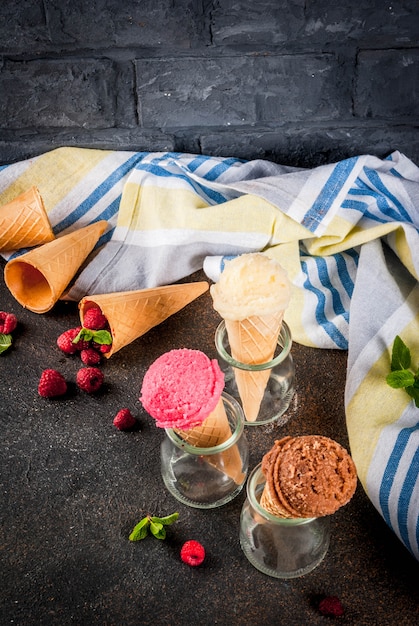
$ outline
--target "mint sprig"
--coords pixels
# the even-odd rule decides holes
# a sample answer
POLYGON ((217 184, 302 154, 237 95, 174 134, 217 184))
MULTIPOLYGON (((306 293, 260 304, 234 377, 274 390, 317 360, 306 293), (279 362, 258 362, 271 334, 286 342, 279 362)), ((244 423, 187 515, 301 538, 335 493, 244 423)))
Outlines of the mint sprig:
POLYGON ((401 338, 397 335, 393 343, 391 361, 391 372, 386 376, 386 381, 389 386, 395 389, 403 388, 414 401, 417 408, 419 408, 419 368, 412 369, 412 362, 411 351, 401 338))
POLYGON ((106 330, 92 330, 84 327, 83 326, 77 335, 73 340, 72 343, 77 343, 81 340, 89 341, 92 340, 96 343, 102 345, 112 345, 112 336, 110 332, 106 330))
POLYGON ((164 517, 159 517, 148 515, 138 522, 128 537, 130 541, 136 541, 144 539, 148 535, 149 531, 156 539, 164 540, 166 536, 166 530, 165 526, 170 525, 178 519, 179 514, 177 512, 164 517))
POLYGON ((9 334, 0 333, 0 354, 8 349, 12 344, 12 336, 13 335, 9 334))

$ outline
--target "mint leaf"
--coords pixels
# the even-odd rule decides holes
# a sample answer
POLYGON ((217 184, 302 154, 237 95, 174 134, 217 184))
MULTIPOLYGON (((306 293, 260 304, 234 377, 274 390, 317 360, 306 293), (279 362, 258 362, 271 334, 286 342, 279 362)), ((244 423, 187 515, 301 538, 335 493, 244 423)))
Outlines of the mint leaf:
POLYGON ((406 388, 406 392, 414 399, 416 407, 418 407, 419 409, 419 382, 416 378, 414 385, 410 386, 406 388))
POLYGON ((160 523, 164 525, 169 525, 176 521, 179 516, 179 514, 180 513, 176 512, 168 516, 162 517, 151 517, 151 521, 160 523))
POLYGON ((156 522, 150 521, 150 530, 153 535, 158 539, 165 539, 166 535, 166 530, 162 524, 158 522, 156 522))
POLYGON ((82 327, 77 336, 73 339, 72 343, 77 343, 81 340, 89 341, 94 340, 97 344, 104 345, 111 345, 113 341, 112 336, 110 332, 106 330, 93 330, 82 327))
POLYGON ((401 370, 393 371, 386 377, 386 381, 389 386, 396 389, 399 388, 405 388, 409 387, 413 385, 415 381, 415 377, 411 371, 406 369, 401 370))
POLYGON ((12 338, 11 334, 6 334, 0 333, 0 354, 5 351, 11 346, 12 342, 12 338))
POLYGON ((94 331, 82 327, 77 336, 73 339, 72 343, 77 343, 81 340, 90 341, 93 337, 93 335, 94 331))
POLYGON ((92 331, 93 333, 93 339, 97 344, 104 345, 111 345, 112 343, 112 336, 110 332, 106 330, 100 330, 98 331, 92 331))
POLYGON ((129 536, 129 541, 136 541, 141 540, 147 536, 150 523, 149 517, 147 516, 140 521, 134 528, 129 536))
POLYGON ((394 339, 392 350, 391 362, 390 367, 391 371, 386 377, 386 381, 389 386, 395 389, 403 388, 414 401, 417 408, 419 408, 419 367, 414 372, 411 367, 411 353, 408 347, 398 335, 394 339))
POLYGON ((397 335, 394 341, 392 350, 391 367, 391 371, 401 370, 405 370, 409 368, 411 364, 411 354, 409 349, 400 337, 397 335))
POLYGON ((161 518, 154 516, 148 515, 139 522, 134 528, 128 538, 132 541, 140 540, 147 536, 149 529, 155 538, 163 540, 166 536, 166 531, 165 526, 174 523, 178 518, 179 514, 177 512, 161 518))

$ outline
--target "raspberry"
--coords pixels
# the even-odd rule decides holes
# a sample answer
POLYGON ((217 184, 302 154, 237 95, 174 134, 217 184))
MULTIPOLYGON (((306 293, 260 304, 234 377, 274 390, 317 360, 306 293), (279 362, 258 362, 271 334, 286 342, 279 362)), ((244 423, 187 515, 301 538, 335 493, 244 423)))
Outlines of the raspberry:
POLYGON ((83 326, 91 330, 100 330, 106 328, 107 324, 107 319, 102 313, 99 307, 94 307, 89 309, 88 309, 84 315, 83 322, 83 326))
POLYGON ((120 430, 127 430, 131 428, 136 424, 136 420, 133 416, 128 408, 123 408, 118 412, 113 421, 113 424, 120 430))
POLYGON ((73 340, 77 335, 79 331, 77 328, 73 328, 66 331, 59 336, 57 340, 57 344, 60 349, 63 352, 70 355, 75 354, 78 350, 77 345, 73 343, 73 340))
POLYGON ((95 365, 99 364, 101 359, 101 355, 98 351, 93 348, 89 348, 81 350, 80 355, 82 362, 86 365, 95 365))
POLYGON ((205 555, 205 550, 203 546, 197 541, 193 540, 189 540, 182 546, 180 554, 182 561, 187 564, 191 566, 196 566, 200 565, 204 561, 205 555))
POLYGON ((342 605, 338 597, 334 596, 327 596, 322 599, 319 604, 319 610, 322 615, 334 617, 339 617, 344 614, 344 610, 342 605))
POLYGON ((81 368, 77 373, 76 382, 79 388, 88 393, 93 393, 99 390, 104 380, 104 376, 101 370, 97 368, 93 367, 81 368))
POLYGON ((38 391, 39 395, 46 398, 50 398, 66 394, 67 388, 67 384, 64 378, 61 373, 55 370, 51 369, 46 369, 42 373, 38 387, 38 391))
POLYGON ((0 333, 5 334, 11 334, 15 329, 17 325, 17 319, 15 315, 11 313, 0 311, 0 333))
POLYGON ((107 353, 111 350, 112 346, 111 344, 100 344, 92 340, 92 347, 98 351, 103 354, 107 353))

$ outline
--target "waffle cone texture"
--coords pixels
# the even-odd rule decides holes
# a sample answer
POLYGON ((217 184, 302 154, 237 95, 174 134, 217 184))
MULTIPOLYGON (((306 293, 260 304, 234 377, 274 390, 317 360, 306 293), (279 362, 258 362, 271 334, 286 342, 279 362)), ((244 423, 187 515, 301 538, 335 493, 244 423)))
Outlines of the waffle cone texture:
MULTIPOLYGON (((225 320, 225 324, 233 359, 245 364, 262 364, 271 361, 274 355, 283 320, 283 311, 279 311, 276 315, 254 316, 239 321, 225 320)), ((259 413, 260 407, 270 375, 271 369, 252 371, 234 368, 234 374, 246 420, 250 422, 256 421, 259 413)))
POLYGON ((63 236, 36 248, 8 262, 5 267, 4 274, 6 284, 12 294, 22 306, 36 313, 45 313, 53 307, 90 253, 107 227, 108 222, 101 220, 63 236))
POLYGON ((102 294, 84 297, 79 304, 79 312, 82 325, 85 313, 92 307, 99 307, 107 319, 112 337, 112 348, 105 356, 109 359, 113 354, 174 314, 208 290, 209 284, 205 281, 164 286, 140 290, 102 294))
POLYGON ((36 187, 32 187, 27 191, 21 194, 10 202, 0 207, 0 251, 10 251, 25 248, 29 248, 50 242, 55 239, 44 205, 41 195, 36 187))
MULTIPOLYGON (((209 448, 217 446, 227 441, 232 436, 232 432, 221 396, 216 407, 200 425, 187 430, 174 429, 175 433, 191 446, 202 448, 209 448)), ((245 475, 242 470, 242 462, 239 451, 236 444, 226 450, 213 455, 204 456, 206 460, 217 469, 231 477, 237 484, 241 484, 245 480, 245 475)))

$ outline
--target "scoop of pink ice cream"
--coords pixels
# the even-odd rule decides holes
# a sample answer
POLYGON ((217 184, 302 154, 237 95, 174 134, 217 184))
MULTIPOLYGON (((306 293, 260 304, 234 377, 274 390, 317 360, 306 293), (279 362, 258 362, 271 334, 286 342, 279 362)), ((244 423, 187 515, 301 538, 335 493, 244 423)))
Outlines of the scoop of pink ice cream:
POLYGON ((144 408, 156 421, 157 426, 163 428, 174 428, 186 430, 201 424, 211 412, 215 409, 224 387, 224 376, 216 360, 211 360, 201 351, 189 349, 175 349, 164 354, 153 363, 145 374, 142 385, 140 400, 144 408))

